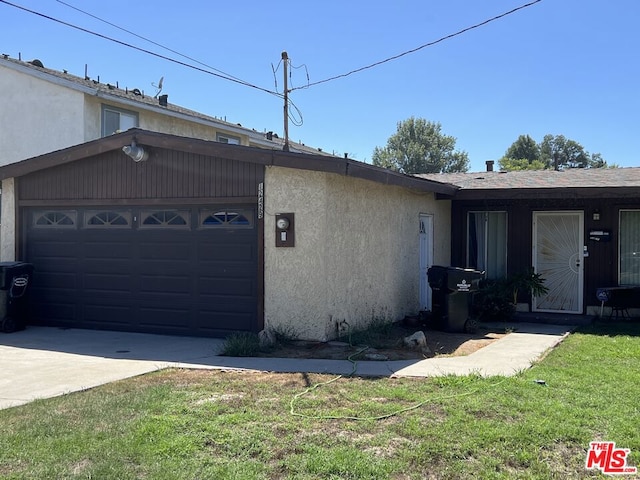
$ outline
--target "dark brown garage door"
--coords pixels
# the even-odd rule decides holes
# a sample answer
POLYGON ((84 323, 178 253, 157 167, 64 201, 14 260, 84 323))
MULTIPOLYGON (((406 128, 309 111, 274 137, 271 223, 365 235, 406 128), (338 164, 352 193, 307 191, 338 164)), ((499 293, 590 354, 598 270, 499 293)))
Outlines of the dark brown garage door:
POLYGON ((257 232, 253 206, 142 208, 25 209, 23 216, 26 228, 25 259, 36 266, 30 302, 32 323, 47 325, 206 336, 218 336, 233 331, 251 331, 257 329, 258 277, 257 232))

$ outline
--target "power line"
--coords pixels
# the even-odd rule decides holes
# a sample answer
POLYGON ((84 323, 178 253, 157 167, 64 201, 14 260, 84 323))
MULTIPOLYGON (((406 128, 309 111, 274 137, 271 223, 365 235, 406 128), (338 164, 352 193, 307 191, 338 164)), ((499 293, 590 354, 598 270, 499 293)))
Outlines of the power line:
POLYGON ((296 87, 291 89, 290 91, 306 88, 339 79, 383 64, 416 52, 427 47, 429 47, 460 35, 469 31, 480 27, 514 13, 518 11, 531 6, 542 1, 543 0, 535 0, 526 4, 525 4, 506 12, 451 34, 442 37, 434 41, 427 43, 415 48, 385 59, 357 69, 348 72, 344 74, 338 75, 322 80, 310 83, 309 83, 303 87, 296 87))
POLYGON ((13 7, 41 17, 75 29, 121 45, 156 57, 183 66, 226 80, 264 92, 282 98, 282 94, 269 90, 235 78, 213 72, 154 52, 116 39, 84 28, 29 9, 12 3, 6 0, 0 0, 0 2, 13 7))
POLYGON ((218 69, 172 49, 145 37, 117 25, 81 9, 61 0, 55 0, 59 3, 90 17, 127 33, 143 40, 180 56, 219 73, 227 77, 245 83, 249 83, 218 69))

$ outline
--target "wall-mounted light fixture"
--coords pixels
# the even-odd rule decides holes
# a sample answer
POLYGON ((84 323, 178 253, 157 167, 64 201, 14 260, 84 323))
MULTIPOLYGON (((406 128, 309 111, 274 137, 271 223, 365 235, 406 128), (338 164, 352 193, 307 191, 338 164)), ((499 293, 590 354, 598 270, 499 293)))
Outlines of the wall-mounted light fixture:
POLYGON ((276 214, 275 219, 275 247, 295 247, 295 218, 294 213, 282 213, 280 214, 276 214))
POLYGON ((592 218, 594 221, 599 221, 600 219, 600 213, 598 209, 596 209, 593 211, 592 218))
POLYGON ((131 158, 136 162, 139 162, 147 160, 149 155, 147 151, 145 151, 143 147, 137 145, 135 141, 132 141, 131 146, 127 145, 122 148, 123 152, 131 158))

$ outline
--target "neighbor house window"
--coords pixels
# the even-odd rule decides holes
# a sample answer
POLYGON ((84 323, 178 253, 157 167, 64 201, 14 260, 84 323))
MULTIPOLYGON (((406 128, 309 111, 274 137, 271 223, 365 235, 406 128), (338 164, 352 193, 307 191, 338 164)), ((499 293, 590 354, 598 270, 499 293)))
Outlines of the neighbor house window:
POLYGON ((102 105, 102 136, 105 137, 121 131, 125 131, 131 128, 134 128, 138 126, 138 114, 135 112, 123 110, 112 106, 102 105))
POLYGON ((507 268, 507 213, 502 211, 477 211, 468 213, 468 226, 467 267, 486 272, 487 278, 498 278, 506 276, 507 268))
POLYGON ((640 210, 621 210, 619 216, 619 285, 640 285, 640 210))
POLYGON ((216 139, 216 141, 223 143, 231 144, 236 145, 240 145, 242 140, 238 137, 218 133, 216 139))

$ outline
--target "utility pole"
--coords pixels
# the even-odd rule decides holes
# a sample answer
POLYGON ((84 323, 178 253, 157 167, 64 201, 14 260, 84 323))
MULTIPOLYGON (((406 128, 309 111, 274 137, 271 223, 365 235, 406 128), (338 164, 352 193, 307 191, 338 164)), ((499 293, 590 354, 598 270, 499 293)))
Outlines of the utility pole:
POLYGON ((283 51, 282 54, 284 77, 284 142, 283 151, 289 152, 289 145, 288 122, 288 108, 289 110, 288 101, 288 81, 287 77, 288 73, 288 55, 286 51, 283 51))

